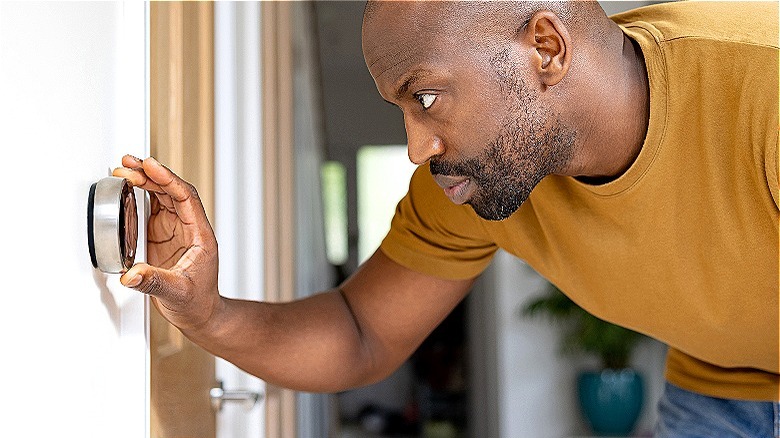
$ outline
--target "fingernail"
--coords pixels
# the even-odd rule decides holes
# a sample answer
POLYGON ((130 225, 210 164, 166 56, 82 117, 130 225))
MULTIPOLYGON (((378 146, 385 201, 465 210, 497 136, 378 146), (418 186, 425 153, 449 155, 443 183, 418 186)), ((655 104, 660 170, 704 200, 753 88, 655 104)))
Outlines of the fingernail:
POLYGON ((133 287, 138 286, 141 282, 143 278, 141 274, 137 274, 125 285, 128 287, 133 287))
POLYGON ((137 162, 142 162, 140 161, 142 160, 137 157, 133 155, 128 155, 130 158, 137 162))

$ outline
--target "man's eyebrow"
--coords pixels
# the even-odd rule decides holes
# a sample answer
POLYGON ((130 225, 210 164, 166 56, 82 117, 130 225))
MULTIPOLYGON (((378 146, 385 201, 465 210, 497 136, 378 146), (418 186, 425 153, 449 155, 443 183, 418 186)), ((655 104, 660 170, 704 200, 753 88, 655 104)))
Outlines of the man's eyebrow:
POLYGON ((426 72, 419 70, 412 72, 406 77, 404 81, 397 89, 395 93, 396 99, 400 99, 406 93, 410 87, 412 85, 423 77, 424 77, 426 72))

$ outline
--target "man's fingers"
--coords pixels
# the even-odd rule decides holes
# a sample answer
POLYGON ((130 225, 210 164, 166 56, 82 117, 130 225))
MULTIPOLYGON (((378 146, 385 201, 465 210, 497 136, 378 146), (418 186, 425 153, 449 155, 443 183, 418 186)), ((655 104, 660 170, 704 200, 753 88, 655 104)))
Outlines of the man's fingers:
POLYGON ((142 160, 136 158, 130 155, 125 155, 122 160, 123 167, 117 168, 113 171, 113 176, 123 177, 127 179, 135 186, 158 193, 163 193, 169 195, 175 202, 184 202, 198 197, 194 187, 179 177, 169 169, 152 157, 142 160))
POLYGON ((142 165, 143 160, 140 159, 134 156, 128 154, 123 156, 121 161, 123 166, 131 169, 140 168, 142 165))
POLYGON ((120 282, 125 286, 155 297, 168 302, 181 302, 183 293, 178 286, 183 282, 171 271, 151 266, 144 263, 138 263, 120 277, 120 282))
POLYGON ((194 187, 190 184, 183 180, 171 171, 153 158, 150 157, 143 161, 143 169, 146 176, 160 187, 165 193, 169 195, 174 202, 174 206, 178 215, 186 225, 199 224, 204 224, 208 223, 202 204, 194 187))
POLYGON ((213 232, 208 221, 204 208, 195 188, 190 184, 179 177, 155 159, 151 157, 142 160, 126 154, 122 159, 122 164, 127 167, 118 168, 114 172, 115 176, 126 178, 133 185, 153 193, 152 199, 156 199, 152 206, 153 214, 158 213, 161 207, 176 215, 184 228, 184 234, 188 242, 207 247, 213 246, 213 232))
POLYGON ((125 178, 134 186, 155 193, 165 193, 163 189, 159 187, 159 185, 150 180, 144 172, 142 168, 133 168, 121 167, 113 170, 112 175, 118 177, 125 178))
POLYGON ((155 193, 155 197, 158 201, 160 205, 171 212, 175 212, 175 206, 173 201, 169 195, 162 193, 155 193))
POLYGON ((143 170, 146 176, 161 187, 164 191, 172 197, 174 201, 183 202, 189 200, 192 196, 194 191, 191 185, 180 178, 166 167, 150 156, 143 163, 143 170))

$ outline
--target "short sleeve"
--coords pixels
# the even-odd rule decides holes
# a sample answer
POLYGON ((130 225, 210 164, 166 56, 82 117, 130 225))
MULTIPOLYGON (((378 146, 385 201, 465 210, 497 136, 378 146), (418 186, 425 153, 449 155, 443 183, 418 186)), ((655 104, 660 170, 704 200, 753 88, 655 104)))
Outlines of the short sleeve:
POLYGON ((391 259, 403 266, 418 272, 442 278, 453 279, 467 279, 476 277, 486 268, 497 248, 484 226, 484 220, 475 214, 470 206, 453 204, 444 194, 442 189, 435 184, 427 165, 417 169, 412 178, 408 194, 399 202, 388 234, 380 246, 381 251, 391 259))

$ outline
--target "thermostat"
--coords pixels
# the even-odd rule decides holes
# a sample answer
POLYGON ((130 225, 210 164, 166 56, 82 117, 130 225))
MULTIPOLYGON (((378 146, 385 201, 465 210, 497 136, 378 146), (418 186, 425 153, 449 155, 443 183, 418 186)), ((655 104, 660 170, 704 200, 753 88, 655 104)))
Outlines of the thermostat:
POLYGON ((87 217, 88 243, 92 265, 104 273, 122 273, 127 271, 134 263, 137 245, 138 229, 136 201, 132 186, 126 179, 117 177, 106 177, 91 185, 89 192, 87 217))

